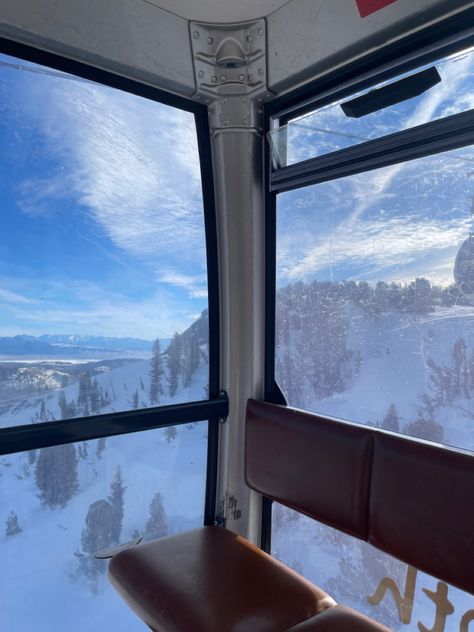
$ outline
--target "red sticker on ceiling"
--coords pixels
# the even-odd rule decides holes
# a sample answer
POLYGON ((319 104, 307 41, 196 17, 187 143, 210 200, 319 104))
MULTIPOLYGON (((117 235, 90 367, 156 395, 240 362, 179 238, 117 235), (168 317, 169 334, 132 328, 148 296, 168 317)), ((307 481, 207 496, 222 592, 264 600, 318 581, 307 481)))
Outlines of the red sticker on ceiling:
POLYGON ((396 1, 397 0, 356 0, 357 5, 361 16, 363 18, 375 12, 396 1))

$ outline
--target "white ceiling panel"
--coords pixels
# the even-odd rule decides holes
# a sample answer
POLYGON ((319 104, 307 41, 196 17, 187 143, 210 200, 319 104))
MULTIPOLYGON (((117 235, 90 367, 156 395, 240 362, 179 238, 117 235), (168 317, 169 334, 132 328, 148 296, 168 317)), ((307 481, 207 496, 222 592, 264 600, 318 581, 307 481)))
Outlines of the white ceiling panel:
POLYGON ((282 6, 288 3, 289 0, 141 0, 159 7, 185 19, 206 22, 223 23, 227 23, 258 19, 267 16, 282 6))

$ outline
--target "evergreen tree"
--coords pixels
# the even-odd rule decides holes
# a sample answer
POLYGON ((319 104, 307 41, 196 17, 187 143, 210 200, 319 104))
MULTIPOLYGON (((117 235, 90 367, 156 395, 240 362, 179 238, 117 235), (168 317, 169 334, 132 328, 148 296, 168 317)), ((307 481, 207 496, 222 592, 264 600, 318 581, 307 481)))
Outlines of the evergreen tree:
POLYGON ((71 444, 66 444, 49 448, 44 448, 39 451, 35 469, 35 479, 39 492, 39 497, 42 503, 50 508, 65 507, 70 499, 77 493, 78 489, 77 466, 77 459, 75 447, 71 444))
POLYGON ((387 411, 381 424, 381 428, 391 431, 396 432, 400 432, 400 416, 396 407, 395 404, 391 403, 387 411))
POLYGON ((91 376, 88 370, 80 375, 79 380, 79 385, 77 401, 77 407, 80 412, 85 416, 90 415, 90 399, 92 388, 91 376))
POLYGON ((12 510, 9 516, 6 521, 5 536, 10 537, 19 534, 24 530, 19 526, 17 514, 12 510))
POLYGON ((120 466, 117 466, 115 474, 111 484, 110 494, 107 499, 113 510, 114 514, 114 518, 111 525, 112 529, 112 540, 115 544, 119 542, 123 524, 124 510, 124 495, 126 487, 123 484, 120 466))
POLYGON ((169 374, 168 378, 169 388, 169 394, 171 398, 176 394, 178 387, 178 380, 181 373, 182 362, 181 359, 181 352, 182 344, 181 337, 176 331, 167 350, 167 365, 169 374))
POLYGON ((89 396, 90 410, 92 414, 97 414, 100 410, 101 399, 100 394, 101 396, 99 385, 96 379, 94 379, 91 384, 90 392, 89 396))
POLYGON ((153 497, 150 504, 149 515, 145 530, 147 537, 161 537, 168 534, 168 529, 167 518, 163 502, 163 495, 158 491, 153 497))
POLYGON ((100 459, 104 450, 105 450, 106 442, 106 438, 103 437, 98 439, 96 447, 96 455, 98 459, 100 459))
POLYGON ((435 442, 442 443, 444 434, 443 427, 434 419, 433 410, 428 404, 428 407, 420 408, 418 412, 416 420, 406 425, 403 430, 403 433, 408 435, 435 442))
POLYGON ((88 444, 87 442, 83 442, 78 444, 77 449, 78 458, 81 459, 86 460, 88 456, 88 444))
POLYGON ((94 559, 93 554, 114 544, 114 526, 115 512, 111 505, 107 500, 102 499, 92 503, 89 507, 85 522, 85 527, 82 532, 81 537, 82 553, 75 553, 80 561, 80 569, 93 583, 101 573, 105 570, 106 566, 102 560, 94 559))
POLYGON ((199 341, 196 335, 187 336, 186 343, 187 343, 183 350, 183 387, 189 386, 193 375, 199 365, 200 350, 199 347, 199 341))
POLYGON ((41 401, 39 415, 39 421, 44 422, 48 420, 48 417, 44 400, 42 399, 41 401))
POLYGON ((149 372, 150 386, 149 393, 151 406, 160 403, 160 397, 163 393, 162 383, 163 369, 163 362, 162 358, 159 338, 157 338, 154 343, 152 349, 152 357, 150 361, 150 368, 149 372))
POLYGON ((68 407, 67 402, 64 391, 61 390, 58 396, 58 404, 60 409, 60 413, 61 413, 60 419, 67 419, 68 411, 68 407))
POLYGON ((139 399, 138 390, 135 390, 132 401, 132 405, 134 409, 138 409, 139 405, 139 399))
POLYGON ((177 435, 177 431, 175 426, 169 426, 164 429, 164 434, 166 439, 168 443, 170 443, 175 440, 177 435))

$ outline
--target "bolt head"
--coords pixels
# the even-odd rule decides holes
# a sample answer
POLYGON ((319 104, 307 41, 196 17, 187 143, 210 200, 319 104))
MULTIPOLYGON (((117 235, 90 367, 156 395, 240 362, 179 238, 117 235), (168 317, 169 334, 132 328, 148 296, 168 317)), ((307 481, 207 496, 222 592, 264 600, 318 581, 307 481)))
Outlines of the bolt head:
POLYGON ((221 81, 226 81, 226 77, 225 75, 221 75, 220 78, 221 81))
POLYGON ((205 77, 204 76, 204 71, 200 70, 202 71, 199 71, 198 76, 201 78, 205 77))
POLYGON ((246 41, 249 43, 253 42, 252 41, 252 37, 251 35, 247 35, 246 37, 246 41))
POLYGON ((258 71, 259 75, 263 75, 264 72, 262 68, 259 68, 258 71))
POLYGON ((258 34, 259 36, 263 36, 263 29, 261 28, 258 29, 258 34))
POLYGON ((211 78, 211 82, 213 83, 217 82, 217 78, 216 76, 212 76, 211 78))
POLYGON ((199 31, 194 31, 193 36, 194 39, 199 39, 200 35, 199 31))
POLYGON ((212 45, 214 41, 214 40, 212 37, 208 37, 207 39, 207 43, 208 45, 212 45))
POLYGON ((239 79, 240 81, 244 81, 245 79, 245 75, 241 74, 240 76, 239 74, 239 79))

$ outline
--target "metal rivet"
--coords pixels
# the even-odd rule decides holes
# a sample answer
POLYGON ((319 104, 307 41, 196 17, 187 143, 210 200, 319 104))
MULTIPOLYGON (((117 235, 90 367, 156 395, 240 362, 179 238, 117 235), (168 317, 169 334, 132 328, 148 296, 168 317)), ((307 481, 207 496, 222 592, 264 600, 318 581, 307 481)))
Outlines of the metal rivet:
POLYGON ((252 37, 249 35, 247 35, 246 40, 248 43, 252 42, 252 37))
POLYGON ((198 75, 200 78, 204 77, 204 71, 200 70, 202 71, 199 71, 198 75))
POLYGON ((258 71, 259 75, 263 75, 264 72, 262 68, 259 68, 258 71))
POLYGON ((239 74, 239 79, 240 81, 244 81, 245 79, 245 75, 241 74, 240 76, 239 74))
POLYGON ((263 29, 259 28, 258 30, 258 34, 259 36, 263 36, 263 29))
POLYGON ((217 78, 216 76, 212 76, 211 78, 211 82, 213 82, 213 83, 217 82, 217 78))
POLYGON ((197 31, 196 30, 193 34, 194 39, 199 39, 200 35, 201 34, 197 31))
POLYGON ((221 81, 226 81, 226 77, 225 75, 221 75, 220 78, 221 81))
POLYGON ((207 41, 208 45, 214 44, 213 43, 214 41, 212 37, 208 37, 207 41))

